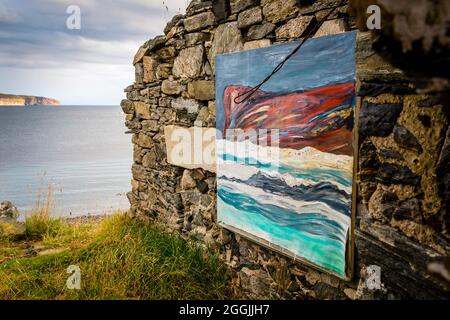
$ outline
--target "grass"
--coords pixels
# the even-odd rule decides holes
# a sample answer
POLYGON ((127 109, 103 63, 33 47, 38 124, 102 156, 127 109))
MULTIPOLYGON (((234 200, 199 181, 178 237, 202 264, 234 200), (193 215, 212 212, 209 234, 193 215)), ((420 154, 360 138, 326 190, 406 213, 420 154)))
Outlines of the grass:
POLYGON ((119 214, 106 218, 100 222, 68 224, 65 220, 51 219, 44 213, 35 213, 26 219, 26 238, 20 241, 0 240, 0 262, 3 256, 13 255, 12 259, 0 263, 0 299, 220 299, 229 298, 225 268, 216 255, 209 253, 204 249, 176 235, 168 234, 155 226, 136 221, 119 214), (66 269, 71 265, 78 265, 81 271, 81 290, 69 290, 65 284, 69 275, 66 269), (18 258, 30 244, 47 249, 60 248, 57 253, 18 258))

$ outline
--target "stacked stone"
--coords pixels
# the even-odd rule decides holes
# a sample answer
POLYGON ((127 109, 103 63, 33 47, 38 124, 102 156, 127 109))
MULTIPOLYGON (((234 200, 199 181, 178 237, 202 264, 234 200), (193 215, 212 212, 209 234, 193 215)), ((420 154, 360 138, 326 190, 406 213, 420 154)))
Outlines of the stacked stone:
MULTIPOLYGON (((360 134, 358 180, 360 191, 356 229, 357 258, 355 279, 350 283, 306 267, 217 226, 216 221, 216 175, 201 168, 188 169, 168 164, 164 128, 173 125, 185 127, 215 127, 215 55, 263 47, 304 37, 328 12, 330 8, 343 2, 334 0, 310 1, 284 0, 221 0, 209 1, 193 0, 183 15, 177 15, 167 25, 163 35, 147 41, 134 56, 135 83, 126 89, 127 98, 121 104, 126 117, 126 125, 133 133, 134 156, 132 190, 128 195, 132 213, 141 218, 151 219, 190 238, 194 237, 218 251, 230 270, 230 281, 238 294, 250 297, 268 296, 303 299, 316 298, 352 299, 376 296, 393 298, 440 297, 448 295, 441 283, 427 273, 427 264, 435 258, 442 258, 448 250, 444 220, 445 205, 441 199, 436 171, 444 166, 440 158, 448 159, 448 148, 443 147, 448 124, 442 106, 428 96, 417 93, 404 72, 389 65, 372 50, 373 38, 367 33, 359 34, 357 51, 358 91, 362 101, 359 123, 360 134), (372 292, 365 290, 365 268, 373 264, 383 267, 383 288, 372 292)), ((319 29, 316 36, 338 33, 355 28, 345 4, 338 8, 319 29)))

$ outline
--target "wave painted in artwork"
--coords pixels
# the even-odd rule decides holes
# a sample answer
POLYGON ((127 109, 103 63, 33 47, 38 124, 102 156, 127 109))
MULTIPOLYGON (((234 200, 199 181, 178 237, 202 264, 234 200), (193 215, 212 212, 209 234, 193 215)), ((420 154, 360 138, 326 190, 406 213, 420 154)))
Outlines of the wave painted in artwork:
MULTIPOLYGON (((353 155, 352 131, 355 99, 354 70, 354 53, 342 47, 342 42, 347 43, 354 50, 354 33, 314 39, 306 50, 293 57, 294 61, 284 71, 286 87, 278 83, 258 91, 247 101, 237 104, 234 99, 256 84, 248 81, 248 76, 238 77, 251 56, 242 53, 225 55, 217 59, 217 95, 223 98, 218 103, 217 127, 225 138, 217 140, 218 174, 218 218, 219 222, 288 251, 291 255, 308 261, 341 276, 346 277, 346 248, 351 225, 352 203, 353 155), (268 145, 263 136, 251 141, 230 139, 226 132, 233 130, 248 131, 277 129, 280 135, 268 145), (325 74, 324 68, 334 68, 337 73, 317 79, 325 74), (307 76, 302 75, 302 66, 309 71, 307 76), (230 66, 240 66, 241 70, 233 70, 230 66)), ((282 45, 253 51, 252 59, 271 65, 286 48, 282 45)))

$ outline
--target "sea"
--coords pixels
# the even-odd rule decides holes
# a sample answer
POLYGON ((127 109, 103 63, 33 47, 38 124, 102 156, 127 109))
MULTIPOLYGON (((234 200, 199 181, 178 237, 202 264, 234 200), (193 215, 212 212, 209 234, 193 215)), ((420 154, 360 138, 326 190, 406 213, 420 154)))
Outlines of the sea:
POLYGON ((74 216, 108 214, 120 210, 125 210, 130 207, 125 194, 130 190, 132 155, 131 135, 125 133, 124 116, 119 106, 0 106, 0 201, 11 201, 20 211, 22 219, 35 208, 41 208, 49 205, 50 215, 67 217, 74 216))

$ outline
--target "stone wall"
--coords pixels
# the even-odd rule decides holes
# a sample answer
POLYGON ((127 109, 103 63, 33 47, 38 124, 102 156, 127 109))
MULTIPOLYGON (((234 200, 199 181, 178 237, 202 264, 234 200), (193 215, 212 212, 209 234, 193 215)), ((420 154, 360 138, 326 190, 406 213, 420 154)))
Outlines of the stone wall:
MULTIPOLYGON (((346 282, 304 266, 219 227, 216 223, 216 178, 214 173, 200 169, 187 169, 169 164, 167 160, 164 130, 168 126, 192 127, 196 125, 215 127, 214 57, 219 54, 257 48, 301 38, 339 1, 247 0, 199 1, 193 0, 184 15, 177 15, 169 22, 162 35, 148 41, 139 49, 134 58, 136 81, 126 89, 127 99, 122 101, 127 127, 133 132, 134 156, 132 190, 128 195, 133 215, 161 223, 169 229, 197 239, 219 253, 229 267, 230 280, 235 293, 247 297, 276 297, 300 299, 433 298, 449 298, 449 281, 444 262, 449 253, 448 212, 449 123, 448 110, 430 90, 421 92, 404 70, 396 68, 373 49, 376 38, 371 33, 359 32, 357 43, 357 87, 361 102, 359 114, 359 162, 357 180, 359 190, 355 234, 356 243, 355 274, 352 281, 346 282), (367 269, 371 264, 381 267, 381 288, 372 290, 366 285, 367 269)), ((355 29, 355 22, 345 3, 322 25, 316 37, 355 29)))

